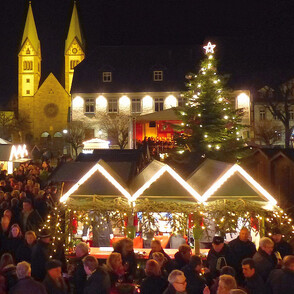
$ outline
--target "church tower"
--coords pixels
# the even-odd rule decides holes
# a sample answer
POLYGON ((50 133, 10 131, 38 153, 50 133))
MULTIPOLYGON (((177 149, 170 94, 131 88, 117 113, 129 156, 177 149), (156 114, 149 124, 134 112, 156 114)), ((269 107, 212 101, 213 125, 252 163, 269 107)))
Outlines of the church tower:
POLYGON ((70 93, 72 82, 74 71, 74 67, 78 64, 85 58, 84 45, 81 32, 79 20, 77 11, 76 2, 74 2, 73 10, 72 14, 68 33, 67 38, 65 42, 65 90, 70 93))
POLYGON ((41 73, 41 53, 40 42, 38 36, 31 5, 31 1, 30 1, 23 34, 21 44, 21 48, 18 55, 18 112, 29 117, 27 118, 32 118, 32 113, 31 113, 33 101, 33 97, 38 90, 41 73))

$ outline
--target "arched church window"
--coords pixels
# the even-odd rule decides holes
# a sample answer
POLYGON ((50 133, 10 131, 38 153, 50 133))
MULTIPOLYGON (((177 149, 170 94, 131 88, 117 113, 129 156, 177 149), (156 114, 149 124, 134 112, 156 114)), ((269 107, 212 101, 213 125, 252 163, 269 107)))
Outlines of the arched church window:
POLYGON ((70 63, 70 69, 75 69, 73 68, 79 64, 79 60, 71 60, 70 63))
POLYGON ((27 47, 26 54, 30 54, 30 49, 28 48, 27 47))
POLYGON ((32 70, 33 68, 33 62, 31 61, 24 61, 23 64, 23 70, 32 70))
POLYGON ((49 137, 50 134, 48 132, 44 132, 41 134, 41 138, 45 138, 49 137))
POLYGON ((61 132, 57 132, 54 134, 54 138, 58 138, 62 137, 62 133, 61 132))

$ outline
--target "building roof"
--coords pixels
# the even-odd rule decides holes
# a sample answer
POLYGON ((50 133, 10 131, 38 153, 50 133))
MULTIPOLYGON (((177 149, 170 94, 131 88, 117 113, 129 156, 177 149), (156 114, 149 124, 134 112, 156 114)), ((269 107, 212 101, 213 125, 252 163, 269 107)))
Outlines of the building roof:
POLYGON ((137 122, 142 121, 156 121, 175 120, 179 120, 179 118, 177 115, 175 111, 175 108, 171 108, 164 110, 147 114, 136 117, 136 120, 137 122))
POLYGON ((201 195, 205 193, 213 183, 234 165, 227 163, 209 159, 207 159, 188 177, 187 181, 194 189, 198 191, 201 195))
POLYGON ((198 62, 202 55, 202 46, 189 46, 102 46, 97 49, 94 54, 89 55, 76 67, 71 90, 71 94, 84 93, 120 93, 143 92, 166 92, 181 91, 185 90, 185 75, 190 72, 194 71, 198 62), (153 71, 163 71, 163 81, 153 81, 153 71), (103 82, 102 77, 102 72, 112 72, 112 82, 103 82))
POLYGON ((8 144, 4 143, 6 144, 0 144, 0 160, 3 161, 7 161, 9 160, 11 151, 12 145, 8 144))
POLYGON ((76 38, 79 43, 82 47, 84 50, 84 42, 82 36, 78 14, 76 4, 76 2, 74 2, 74 4, 71 19, 69 28, 67 36, 65 43, 65 54, 67 50, 68 50, 72 43, 75 38, 76 38))
POLYGON ((38 52, 38 51, 40 47, 40 42, 38 36, 34 18, 31 3, 31 1, 29 1, 29 6, 23 34, 22 39, 21 46, 21 48, 27 39, 28 39, 32 45, 35 51, 38 52))

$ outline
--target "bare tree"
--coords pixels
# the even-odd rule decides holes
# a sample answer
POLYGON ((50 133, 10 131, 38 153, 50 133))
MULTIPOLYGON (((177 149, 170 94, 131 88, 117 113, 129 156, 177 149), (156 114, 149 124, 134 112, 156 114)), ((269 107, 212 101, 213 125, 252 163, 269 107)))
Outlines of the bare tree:
POLYGON ((290 140, 293 129, 290 125, 290 110, 293 105, 294 99, 294 79, 291 79, 275 89, 266 86, 259 90, 259 94, 260 93, 265 103, 264 105, 271 113, 275 117, 283 123, 285 135, 285 139, 284 143, 286 148, 290 148, 290 140))
POLYGON ((65 141, 70 144, 73 149, 75 152, 75 157, 77 157, 78 153, 78 148, 82 147, 83 145, 83 141, 85 137, 85 127, 83 122, 77 121, 73 121, 68 124, 67 134, 65 134, 65 141))
POLYGON ((12 136, 13 129, 13 125, 15 118, 13 113, 4 111, 1 111, 0 114, 0 137, 6 140, 10 139, 12 136))
POLYGON ((23 115, 18 115, 18 117, 14 117, 13 124, 13 133, 16 133, 18 136, 20 142, 23 143, 24 141, 24 134, 29 130, 31 122, 27 116, 23 115))
POLYGON ((130 119, 130 116, 122 114, 113 115, 105 114, 101 114, 98 116, 98 120, 101 130, 107 133, 108 138, 112 143, 113 145, 117 145, 121 148, 119 149, 124 149, 126 146, 128 142, 128 135, 130 119))
POLYGON ((282 131, 282 128, 276 124, 269 120, 263 120, 265 121, 261 121, 254 127, 255 135, 256 139, 264 143, 265 145, 270 146, 274 145, 274 144, 280 140, 280 136, 282 131))

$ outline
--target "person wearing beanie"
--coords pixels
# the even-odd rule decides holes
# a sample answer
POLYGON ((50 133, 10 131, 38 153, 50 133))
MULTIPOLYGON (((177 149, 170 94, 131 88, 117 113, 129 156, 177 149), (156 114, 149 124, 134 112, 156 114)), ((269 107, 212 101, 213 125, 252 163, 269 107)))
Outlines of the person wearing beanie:
POLYGON ((291 245, 284 240, 281 232, 280 229, 276 228, 272 230, 272 239, 274 242, 274 252, 279 252, 281 256, 282 260, 285 256, 289 255, 293 255, 293 251, 291 245))
POLYGON ((45 266, 48 261, 51 254, 52 249, 51 246, 51 235, 49 230, 48 229, 44 229, 38 234, 39 239, 32 249, 31 262, 32 271, 32 275, 35 279, 39 281, 43 281, 46 275, 46 268, 45 266))
POLYGON ((51 259, 47 262, 46 267, 47 274, 43 282, 48 294, 65 294, 69 293, 68 291, 68 287, 65 282, 62 276, 62 271, 61 269, 62 265, 60 261, 55 259, 51 259))
POLYGON ((225 266, 232 266, 233 268, 237 268, 236 267, 235 263, 236 259, 232 251, 228 245, 224 243, 224 238, 220 236, 214 236, 213 240, 212 241, 212 247, 209 252, 207 258, 207 262, 210 272, 212 279, 213 279, 219 276, 221 268, 225 266))
POLYGON ((188 294, 202 294, 206 284, 205 278, 201 276, 202 262, 201 257, 195 255, 190 257, 189 264, 183 267, 182 270, 186 278, 187 283, 186 290, 188 294))

